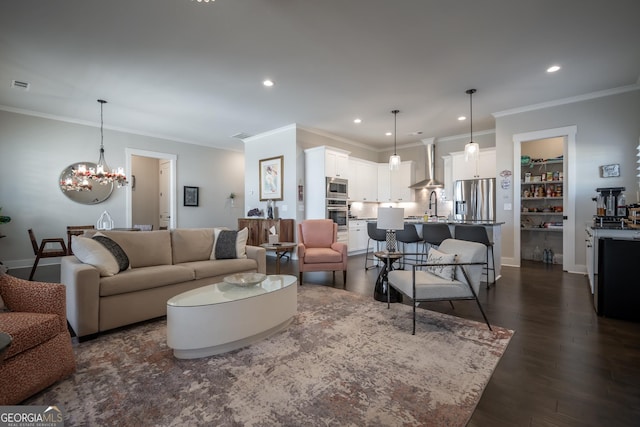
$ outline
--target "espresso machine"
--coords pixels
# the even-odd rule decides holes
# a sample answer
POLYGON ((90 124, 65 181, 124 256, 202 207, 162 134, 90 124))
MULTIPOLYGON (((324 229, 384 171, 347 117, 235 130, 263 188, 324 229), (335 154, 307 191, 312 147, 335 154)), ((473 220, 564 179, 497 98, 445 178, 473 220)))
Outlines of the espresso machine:
POLYGON ((627 217, 627 213, 626 198, 623 192, 625 191, 625 187, 604 187, 602 188, 597 188, 598 196, 592 199, 592 200, 596 202, 596 215, 594 215, 594 225, 602 227, 609 225, 620 225, 622 220, 627 217))

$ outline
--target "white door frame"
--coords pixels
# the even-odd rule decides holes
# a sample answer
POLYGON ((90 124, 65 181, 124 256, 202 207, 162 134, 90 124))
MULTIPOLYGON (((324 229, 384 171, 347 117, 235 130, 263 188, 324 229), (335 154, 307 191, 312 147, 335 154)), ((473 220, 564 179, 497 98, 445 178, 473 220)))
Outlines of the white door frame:
MULTIPOLYGON (((577 126, 570 126, 523 133, 513 135, 514 148, 513 171, 521 171, 521 142, 558 137, 564 138, 563 149, 563 168, 564 172, 563 187, 563 207, 564 215, 567 219, 563 220, 563 271, 578 272, 575 260, 575 198, 576 168, 575 164, 576 154, 576 142, 577 126)), ((518 178, 513 180, 514 184, 514 258, 514 262, 519 268, 521 257, 520 244, 521 196, 521 190, 520 173, 514 175, 518 178)))
MULTIPOLYGON (((176 176, 177 154, 157 152, 130 148, 125 148, 126 164, 126 176, 131 177, 132 156, 137 156, 168 160, 170 163, 169 196, 170 214, 169 229, 177 228, 177 193, 176 176)), ((132 189, 130 185, 126 187, 126 221, 127 227, 132 227, 132 189)))

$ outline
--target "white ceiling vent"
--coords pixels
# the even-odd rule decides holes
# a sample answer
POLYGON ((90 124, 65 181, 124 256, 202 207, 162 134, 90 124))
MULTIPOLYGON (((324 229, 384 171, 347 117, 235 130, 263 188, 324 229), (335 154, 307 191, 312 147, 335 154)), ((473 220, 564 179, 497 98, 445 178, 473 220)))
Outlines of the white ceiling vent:
POLYGON ((250 137, 252 136, 254 136, 244 132, 240 132, 230 136, 233 138, 241 139, 245 139, 250 137))
POLYGON ((29 90, 30 86, 30 83, 22 81, 14 80, 12 80, 11 86, 12 88, 21 89, 26 91, 29 90))

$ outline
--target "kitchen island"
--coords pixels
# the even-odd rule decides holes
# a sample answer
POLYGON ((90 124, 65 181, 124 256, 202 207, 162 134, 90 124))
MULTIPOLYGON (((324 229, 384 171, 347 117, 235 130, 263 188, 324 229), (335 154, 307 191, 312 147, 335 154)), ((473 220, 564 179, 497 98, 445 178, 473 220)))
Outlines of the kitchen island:
MULTIPOLYGON (((424 217, 409 217, 405 219, 405 223, 413 224, 416 228, 418 234, 422 239, 422 225, 424 224, 437 222, 444 223, 448 225, 452 235, 455 239, 455 227, 459 225, 482 225, 487 231, 489 238, 493 243, 493 247, 495 263, 495 269, 496 279, 500 278, 501 270, 501 227, 504 222, 488 221, 459 221, 443 219, 436 221, 424 221, 424 217)), ((349 255, 366 252, 367 244, 368 237, 366 224, 369 222, 375 222, 377 218, 359 218, 349 220, 349 231, 350 235, 349 244, 349 255)), ((418 252, 423 247, 416 248, 416 244, 411 247, 407 247, 407 252, 418 252)), ((376 245, 372 240, 371 245, 376 245)), ((373 251, 377 250, 374 246, 373 251)))
MULTIPOLYGON (((501 276, 501 227, 504 222, 488 221, 470 221, 440 220, 435 222, 446 223, 448 225, 452 236, 455 238, 455 230, 456 226, 473 225, 478 225, 482 226, 486 229, 490 241, 493 242, 493 248, 495 264, 495 274, 496 280, 501 276)), ((416 219, 408 218, 405 222, 414 224, 419 235, 422 239, 422 225, 434 223, 434 222, 424 222, 424 218, 416 219)))

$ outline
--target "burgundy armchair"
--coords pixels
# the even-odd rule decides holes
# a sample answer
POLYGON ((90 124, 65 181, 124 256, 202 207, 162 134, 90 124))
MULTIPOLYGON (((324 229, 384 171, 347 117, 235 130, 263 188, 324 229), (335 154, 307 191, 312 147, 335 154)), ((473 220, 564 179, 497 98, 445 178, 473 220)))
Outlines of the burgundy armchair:
POLYGON ((301 221, 298 225, 298 259, 300 284, 303 284, 303 273, 315 271, 332 271, 334 283, 335 281, 335 271, 343 271, 343 282, 346 287, 347 267, 347 245, 341 242, 337 242, 337 225, 331 219, 313 219, 301 221))

